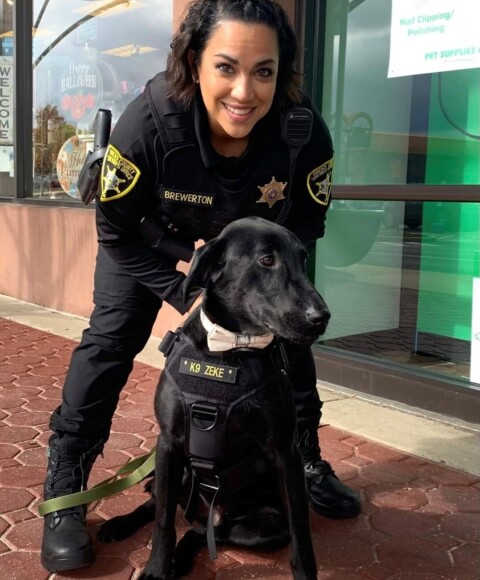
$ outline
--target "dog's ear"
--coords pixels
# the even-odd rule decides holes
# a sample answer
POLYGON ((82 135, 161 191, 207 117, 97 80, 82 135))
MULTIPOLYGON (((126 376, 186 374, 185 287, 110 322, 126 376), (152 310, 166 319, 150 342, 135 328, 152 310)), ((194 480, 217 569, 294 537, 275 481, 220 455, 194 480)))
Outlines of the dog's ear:
POLYGON ((183 299, 186 302, 193 292, 199 289, 205 289, 212 282, 216 281, 223 267, 221 257, 225 247, 225 241, 219 238, 215 238, 196 250, 194 254, 191 267, 187 276, 182 285, 183 299))

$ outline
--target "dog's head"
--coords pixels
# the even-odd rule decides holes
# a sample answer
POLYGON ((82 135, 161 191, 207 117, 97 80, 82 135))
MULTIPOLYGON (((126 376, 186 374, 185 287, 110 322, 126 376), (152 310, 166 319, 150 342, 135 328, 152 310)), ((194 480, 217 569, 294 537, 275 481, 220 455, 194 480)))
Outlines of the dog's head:
POLYGON ((186 298, 194 289, 205 289, 203 307, 214 321, 231 331, 254 334, 271 332, 280 337, 299 343, 311 343, 325 331, 330 315, 326 304, 306 276, 305 267, 307 252, 297 237, 283 227, 257 217, 239 219, 226 227, 219 236, 208 242, 195 252, 190 271, 184 283, 183 291, 186 298))

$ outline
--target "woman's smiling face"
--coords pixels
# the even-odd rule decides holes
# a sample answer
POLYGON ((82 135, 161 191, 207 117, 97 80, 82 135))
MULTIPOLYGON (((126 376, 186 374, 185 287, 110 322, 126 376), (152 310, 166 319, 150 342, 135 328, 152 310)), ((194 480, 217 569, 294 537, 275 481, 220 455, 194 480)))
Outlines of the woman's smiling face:
POLYGON ((257 122, 269 112, 275 95, 279 60, 279 50, 277 33, 266 25, 260 24, 248 24, 238 21, 220 21, 205 46, 195 72, 199 82, 203 99, 208 115, 213 145, 218 149, 225 143, 230 150, 234 140, 238 140, 246 146, 250 132, 257 122))

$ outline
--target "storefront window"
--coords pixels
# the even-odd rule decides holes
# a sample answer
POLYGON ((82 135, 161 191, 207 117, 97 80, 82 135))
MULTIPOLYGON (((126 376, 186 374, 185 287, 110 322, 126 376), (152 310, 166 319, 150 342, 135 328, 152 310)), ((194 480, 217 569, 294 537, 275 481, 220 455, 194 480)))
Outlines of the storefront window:
MULTIPOLYGON (((325 65, 326 75, 323 98, 323 112, 330 125, 334 138, 336 158, 334 179, 336 184, 405 184, 409 183, 448 184, 480 184, 480 113, 478 104, 480 97, 480 56, 472 61, 474 68, 456 69, 461 58, 473 58, 480 53, 476 28, 468 38, 464 20, 474 24, 480 16, 480 5, 464 0, 443 2, 441 12, 435 2, 417 2, 397 0, 365 0, 358 2, 343 0, 328 0, 325 65), (442 51, 425 52, 440 41, 442 46, 461 52, 469 51, 471 43, 476 52, 472 55, 460 54, 449 61, 446 56, 442 71, 420 74, 406 74, 416 72, 413 56, 408 52, 409 44, 421 36, 426 48, 421 57, 423 61, 437 52, 439 62, 442 51), (414 22, 408 25, 409 19, 397 16, 406 37, 392 43, 391 32, 398 22, 395 14, 392 22, 392 8, 396 6, 411 6, 406 12, 414 22), (404 61, 402 76, 391 76, 392 58, 402 60, 402 53, 404 61), (447 21, 448 5, 452 6, 454 16, 447 21), (443 34, 437 30, 441 25, 444 29, 443 34), (457 38, 462 31, 466 38, 457 38), (449 30, 453 33, 450 41, 449 30)), ((424 70, 441 69, 431 57, 432 65, 424 70)))
POLYGON ((13 47, 13 23, 12 12, 13 0, 0 0, 0 197, 13 197, 15 192, 14 171, 14 129, 13 114, 14 92, 13 47))
POLYGON ((316 285, 323 294, 332 312, 332 318, 321 344, 330 348, 338 349, 455 377, 462 380, 480 383, 480 248, 478 234, 480 226, 480 204, 443 202, 374 202, 362 201, 346 202, 329 213, 325 237, 316 248, 316 285), (391 214, 402 215, 402 224, 392 221, 391 214))
POLYGON ((92 145, 94 119, 99 108, 111 109, 113 126, 129 102, 144 89, 145 81, 164 68, 172 32, 172 2, 160 0, 71 0, 34 0, 33 61, 34 86, 33 97, 34 197, 72 201, 79 199, 76 181, 87 151, 92 145))
POLYGON ((322 345, 413 366, 480 384, 480 265, 480 203, 443 201, 440 186, 437 201, 389 201, 389 185, 416 184, 454 186, 480 185, 480 77, 478 41, 470 51, 470 25, 480 14, 480 6, 465 0, 443 2, 441 12, 435 2, 364 0, 360 2, 328 0, 323 107, 324 116, 329 120, 335 144, 334 184, 341 185, 385 185, 383 199, 365 200, 335 199, 328 215, 325 239, 318 243, 316 280, 334 314, 322 345), (409 59, 403 58, 391 34, 422 36, 425 46, 434 47, 440 34, 445 44, 450 37, 446 34, 457 18, 462 18, 463 32, 449 50, 430 50, 416 62, 406 40, 401 47, 409 59), (397 16, 407 5, 411 11, 404 17, 397 16))

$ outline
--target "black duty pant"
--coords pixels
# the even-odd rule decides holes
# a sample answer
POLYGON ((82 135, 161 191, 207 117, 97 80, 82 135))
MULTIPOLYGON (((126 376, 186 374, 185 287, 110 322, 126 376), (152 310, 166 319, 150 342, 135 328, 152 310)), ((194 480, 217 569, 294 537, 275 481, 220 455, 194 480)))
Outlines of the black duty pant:
MULTIPOLYGON (((162 303, 161 299, 135 280, 109 257, 101 246, 98 253, 94 282, 94 309, 91 316, 89 328, 84 331, 81 342, 73 354, 62 392, 62 404, 52 414, 50 425, 53 431, 80 435, 93 440, 108 439, 112 420, 121 392, 133 367, 133 360, 146 344, 162 303)), ((310 425, 317 425, 321 415, 321 405, 316 388, 316 378, 313 356, 310 348, 288 345, 287 352, 290 363, 289 375, 295 388, 294 394, 298 418, 307 420, 310 425)))

